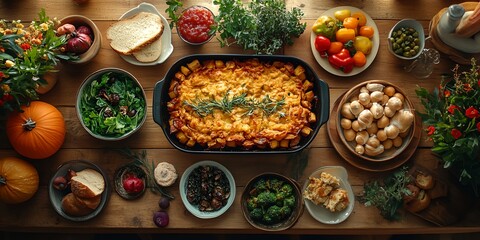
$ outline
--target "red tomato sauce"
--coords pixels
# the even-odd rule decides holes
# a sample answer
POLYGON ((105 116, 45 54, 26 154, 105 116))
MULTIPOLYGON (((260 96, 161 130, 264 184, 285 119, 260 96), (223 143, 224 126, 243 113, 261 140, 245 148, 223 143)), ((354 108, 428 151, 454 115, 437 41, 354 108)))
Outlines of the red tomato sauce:
POLYGON ((212 13, 207 9, 203 7, 198 6, 194 6, 183 11, 177 23, 177 29, 182 38, 189 42, 196 43, 201 43, 206 41, 210 38, 209 32, 211 27, 214 23, 214 17, 212 13))

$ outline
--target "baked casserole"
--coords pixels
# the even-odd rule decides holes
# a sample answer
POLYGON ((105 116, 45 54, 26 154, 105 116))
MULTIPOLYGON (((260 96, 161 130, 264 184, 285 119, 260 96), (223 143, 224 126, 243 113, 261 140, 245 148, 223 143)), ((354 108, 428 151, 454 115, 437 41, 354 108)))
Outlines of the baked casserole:
POLYGON ((260 61, 257 57, 244 60, 232 59, 227 61, 221 60, 201 60, 196 59, 180 67, 171 80, 168 91, 170 99, 167 103, 169 118, 170 133, 176 136, 179 142, 193 148, 197 144, 207 149, 241 148, 246 149, 269 149, 292 148, 298 145, 302 137, 306 137, 313 132, 311 125, 317 121, 316 116, 312 110, 316 97, 313 91, 313 82, 308 80, 303 66, 281 61, 260 61))

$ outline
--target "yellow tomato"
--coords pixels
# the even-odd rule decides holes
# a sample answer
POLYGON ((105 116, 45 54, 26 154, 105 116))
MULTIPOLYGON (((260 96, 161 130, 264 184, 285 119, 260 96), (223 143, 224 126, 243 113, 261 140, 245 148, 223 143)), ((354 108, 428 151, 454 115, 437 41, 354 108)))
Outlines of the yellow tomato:
POLYGON ((342 28, 336 32, 336 40, 340 42, 345 43, 349 41, 350 40, 355 40, 355 31, 354 29, 342 28))
POLYGON ((346 18, 351 16, 351 11, 347 9, 342 9, 344 10, 338 10, 334 12, 334 17, 339 20, 342 21, 346 18))
POLYGON ((354 38, 354 42, 353 45, 356 50, 362 52, 366 55, 370 54, 372 47, 372 41, 368 38, 364 36, 358 36, 354 38))
POLYGON ((357 18, 352 17, 348 17, 343 20, 343 26, 346 28, 353 29, 357 29, 359 22, 357 18))
POLYGON ((364 26, 366 25, 367 21, 366 17, 363 13, 359 12, 356 12, 354 13, 350 16, 358 19, 358 25, 359 27, 364 26))

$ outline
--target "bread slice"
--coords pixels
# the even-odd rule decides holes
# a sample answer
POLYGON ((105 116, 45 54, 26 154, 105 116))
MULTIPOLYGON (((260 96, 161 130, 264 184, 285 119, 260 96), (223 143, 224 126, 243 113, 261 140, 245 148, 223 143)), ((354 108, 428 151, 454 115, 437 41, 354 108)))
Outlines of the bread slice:
POLYGON ((61 206, 63 211, 67 214, 73 216, 84 216, 89 214, 95 210, 86 206, 86 205, 79 201, 77 197, 72 193, 69 193, 62 198, 61 206))
POLYGON ((152 62, 158 59, 160 56, 162 52, 162 42, 160 37, 159 39, 141 49, 142 50, 133 53, 133 55, 138 61, 143 62, 152 62))
POLYGON ((110 47, 117 52, 126 55, 131 55, 132 53, 140 50, 146 46, 160 38, 163 32, 164 28, 161 18, 156 14, 145 12, 141 12, 129 18, 121 20, 111 25, 107 30, 106 36, 110 41, 110 47))
POLYGON ((105 182, 103 177, 98 171, 88 168, 83 170, 76 173, 76 176, 72 177, 71 182, 71 190, 73 194, 80 198, 92 198, 102 194, 105 188, 105 182))

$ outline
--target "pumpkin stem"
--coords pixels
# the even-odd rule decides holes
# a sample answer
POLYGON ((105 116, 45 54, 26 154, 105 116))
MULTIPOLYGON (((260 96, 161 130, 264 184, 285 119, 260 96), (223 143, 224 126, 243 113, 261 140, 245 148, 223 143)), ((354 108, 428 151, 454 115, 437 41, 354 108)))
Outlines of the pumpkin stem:
POLYGON ((28 118, 25 123, 22 124, 22 125, 24 129, 29 131, 33 130, 36 126, 36 122, 34 121, 30 118, 28 118))
POLYGON ((6 178, 2 176, 0 176, 0 186, 6 185, 7 183, 6 178))

